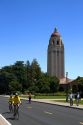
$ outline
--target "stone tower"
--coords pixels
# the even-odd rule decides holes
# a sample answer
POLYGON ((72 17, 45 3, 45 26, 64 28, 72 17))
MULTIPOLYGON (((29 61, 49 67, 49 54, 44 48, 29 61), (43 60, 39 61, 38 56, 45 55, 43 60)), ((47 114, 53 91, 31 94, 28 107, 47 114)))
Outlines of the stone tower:
POLYGON ((59 79, 64 77, 64 44, 62 42, 61 36, 60 35, 56 28, 55 29, 51 36, 49 41, 48 50, 47 55, 48 53, 47 58, 47 72, 49 76, 55 76, 59 78, 59 79))

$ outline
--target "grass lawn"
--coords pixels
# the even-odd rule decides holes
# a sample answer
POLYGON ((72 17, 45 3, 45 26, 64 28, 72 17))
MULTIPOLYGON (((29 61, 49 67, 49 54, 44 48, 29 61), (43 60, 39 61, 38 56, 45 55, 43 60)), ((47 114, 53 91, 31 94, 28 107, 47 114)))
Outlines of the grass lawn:
POLYGON ((65 99, 65 96, 35 96, 36 99, 65 99))
MULTIPOLYGON (((55 96, 47 95, 48 96, 42 95, 38 96, 36 95, 37 96, 32 95, 32 98, 35 99, 57 99, 53 101, 60 102, 65 102, 66 104, 66 96, 65 96, 60 95, 62 96, 58 95, 60 96, 55 96), (60 100, 59 101, 59 99, 60 99, 60 100)), ((22 95, 19 97, 28 98, 28 95, 22 95)), ((82 104, 83 106, 83 98, 81 101, 80 99, 80 104, 82 104)), ((75 105, 76 103, 76 101, 74 100, 75 105)))
MULTIPOLYGON (((65 99, 67 97, 63 96, 48 96, 50 95, 45 96, 43 95, 39 96, 35 95, 37 96, 32 95, 32 98, 37 99, 65 99)), ((28 98, 28 95, 22 95, 19 97, 28 98)))

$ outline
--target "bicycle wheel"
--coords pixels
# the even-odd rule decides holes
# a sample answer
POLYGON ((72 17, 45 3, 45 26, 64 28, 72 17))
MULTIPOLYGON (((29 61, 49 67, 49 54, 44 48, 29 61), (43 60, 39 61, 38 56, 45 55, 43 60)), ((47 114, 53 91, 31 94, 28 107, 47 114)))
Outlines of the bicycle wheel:
POLYGON ((10 113, 13 112, 13 108, 12 104, 9 104, 9 109, 10 113))
POLYGON ((15 105, 14 108, 14 119, 19 119, 19 109, 18 105, 15 105))
POLYGON ((17 105, 16 112, 16 118, 19 119, 19 107, 17 105))

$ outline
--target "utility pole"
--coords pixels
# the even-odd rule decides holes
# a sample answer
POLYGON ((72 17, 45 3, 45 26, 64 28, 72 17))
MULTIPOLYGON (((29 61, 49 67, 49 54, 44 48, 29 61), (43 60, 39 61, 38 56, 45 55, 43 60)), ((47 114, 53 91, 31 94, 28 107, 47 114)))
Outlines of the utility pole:
POLYGON ((66 72, 66 102, 68 102, 68 72, 66 72))

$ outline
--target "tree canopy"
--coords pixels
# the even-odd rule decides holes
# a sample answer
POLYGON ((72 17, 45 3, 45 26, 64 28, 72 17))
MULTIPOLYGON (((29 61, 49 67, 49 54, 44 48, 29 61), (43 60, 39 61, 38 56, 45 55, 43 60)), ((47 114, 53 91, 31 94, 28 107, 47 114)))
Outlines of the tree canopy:
POLYGON ((58 78, 54 77, 51 77, 47 75, 47 73, 42 72, 40 66, 37 61, 36 59, 33 59, 31 63, 30 63, 28 59, 25 64, 24 61, 16 61, 13 65, 7 66, 2 67, 0 70, 0 94, 7 93, 5 94, 9 94, 13 92, 18 91, 22 93, 27 92, 25 91, 29 91, 37 93, 53 93, 57 91, 58 91, 59 86, 59 82, 58 78))

